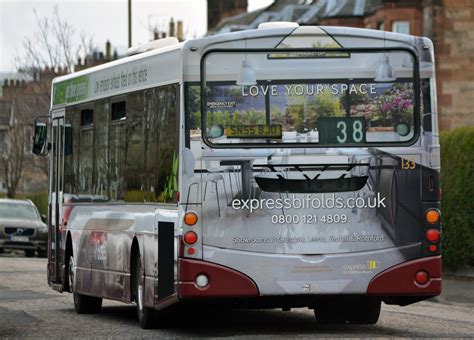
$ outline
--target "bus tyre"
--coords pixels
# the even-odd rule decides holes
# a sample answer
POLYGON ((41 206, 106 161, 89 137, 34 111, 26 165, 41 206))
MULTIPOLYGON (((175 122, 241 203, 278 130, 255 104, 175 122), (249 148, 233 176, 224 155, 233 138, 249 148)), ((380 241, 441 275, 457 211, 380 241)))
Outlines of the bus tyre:
POLYGON ((346 318, 342 311, 331 307, 327 308, 327 306, 322 306, 322 305, 315 308, 314 312, 317 322, 321 324, 341 324, 346 323, 346 318))
POLYGON ((155 321, 156 315, 154 309, 144 306, 144 272, 141 263, 140 255, 139 253, 135 256, 134 267, 134 271, 133 276, 134 280, 133 285, 138 319, 140 326, 144 329, 149 329, 155 327, 155 321))
POLYGON ((381 304, 380 300, 377 300, 368 298, 361 301, 361 302, 351 308, 348 309, 348 319, 349 323, 356 324, 376 324, 379 318, 381 309, 381 304))
POLYGON ((380 313, 381 302, 377 299, 367 298, 360 298, 353 300, 332 300, 323 301, 317 305, 314 311, 317 322, 324 324, 343 324, 347 323, 354 324, 375 324, 378 320, 380 313))
POLYGON ((69 287, 70 291, 73 293, 73 297, 75 310, 78 314, 91 314, 100 312, 102 307, 102 298, 94 297, 81 294, 77 293, 74 286, 75 280, 75 265, 74 258, 71 256, 69 259, 68 267, 69 287))

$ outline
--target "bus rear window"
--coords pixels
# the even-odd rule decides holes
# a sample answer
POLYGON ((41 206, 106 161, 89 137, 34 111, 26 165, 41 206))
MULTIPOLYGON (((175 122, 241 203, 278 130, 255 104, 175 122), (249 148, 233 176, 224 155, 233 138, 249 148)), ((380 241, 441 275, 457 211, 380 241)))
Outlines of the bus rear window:
MULTIPOLYGON (((206 116, 202 117, 202 105, 188 106, 189 121, 194 123, 190 130, 191 135, 199 134, 202 129, 205 133, 205 139, 210 145, 235 144, 255 145, 266 144, 293 144, 338 145, 342 146, 395 143, 406 143, 412 140, 416 134, 415 115, 416 108, 413 63, 407 68, 407 60, 413 57, 407 52, 398 51, 391 53, 371 53, 363 54, 351 53, 350 59, 315 59, 299 61, 295 59, 269 60, 256 54, 246 53, 241 57, 243 61, 232 63, 254 70, 241 72, 236 67, 234 81, 225 79, 224 72, 229 72, 228 68, 220 72, 216 70, 220 60, 227 53, 219 53, 215 58, 212 53, 208 58, 205 103, 206 116), (255 77, 255 82, 242 81, 242 77, 255 77), (204 127, 198 127, 201 122, 205 123, 204 127)), ((188 86, 188 102, 199 102, 200 96, 199 85, 188 86)))

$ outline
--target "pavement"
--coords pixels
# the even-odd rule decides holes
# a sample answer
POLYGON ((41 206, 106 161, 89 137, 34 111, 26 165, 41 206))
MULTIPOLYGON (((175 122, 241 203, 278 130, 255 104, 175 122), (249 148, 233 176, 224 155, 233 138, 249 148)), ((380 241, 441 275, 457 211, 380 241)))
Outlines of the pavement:
POLYGON ((442 283, 442 294, 432 300, 440 302, 451 304, 461 303, 466 304, 474 304, 474 278, 466 277, 455 277, 450 275, 448 276, 443 276, 442 283))

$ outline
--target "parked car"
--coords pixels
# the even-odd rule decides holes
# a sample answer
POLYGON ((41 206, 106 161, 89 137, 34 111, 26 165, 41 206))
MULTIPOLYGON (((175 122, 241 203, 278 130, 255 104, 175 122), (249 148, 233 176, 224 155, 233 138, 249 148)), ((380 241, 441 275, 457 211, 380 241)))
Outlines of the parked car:
POLYGON ((35 205, 29 200, 4 199, 0 199, 0 254, 6 249, 17 250, 15 249, 24 250, 27 257, 33 257, 37 251, 39 257, 47 257, 47 244, 48 230, 47 226, 41 219, 41 217, 35 205))

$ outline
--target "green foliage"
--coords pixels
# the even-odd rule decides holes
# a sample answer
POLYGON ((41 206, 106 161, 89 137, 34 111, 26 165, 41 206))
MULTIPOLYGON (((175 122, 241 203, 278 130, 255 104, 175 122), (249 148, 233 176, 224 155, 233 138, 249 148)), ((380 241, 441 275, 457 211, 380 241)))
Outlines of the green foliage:
POLYGON ((339 100, 326 90, 323 94, 317 96, 313 99, 305 103, 306 99, 303 97, 290 97, 291 104, 288 107, 289 115, 293 121, 293 125, 298 132, 302 132, 305 130, 312 130, 317 126, 317 122, 320 117, 340 117, 344 116, 344 110, 339 100))
POLYGON ((441 132, 441 185, 443 189, 442 202, 442 211, 443 231, 442 235, 443 261, 447 267, 454 268, 465 265, 474 265, 474 201, 473 197, 474 193, 474 128, 462 128, 447 132, 441 132))
POLYGON ((166 202, 173 201, 175 193, 178 191, 177 175, 178 173, 178 164, 179 160, 176 154, 175 153, 173 154, 172 169, 171 174, 167 177, 162 199, 159 201, 164 201, 166 202))
POLYGON ((265 124, 265 112, 261 111, 257 111, 253 109, 249 109, 248 111, 235 111, 232 116, 231 113, 227 111, 207 111, 207 120, 208 126, 216 125, 220 125, 224 127, 231 125, 248 125, 265 124))

